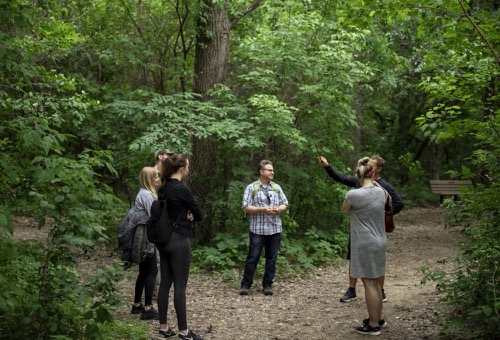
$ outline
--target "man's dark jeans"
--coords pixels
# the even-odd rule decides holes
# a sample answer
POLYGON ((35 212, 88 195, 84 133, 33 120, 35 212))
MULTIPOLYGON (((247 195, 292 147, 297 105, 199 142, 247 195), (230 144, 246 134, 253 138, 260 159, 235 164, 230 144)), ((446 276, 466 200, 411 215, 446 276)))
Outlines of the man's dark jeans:
POLYGON ((253 279, 261 253, 263 248, 265 248, 265 256, 266 260, 265 267, 265 271, 263 279, 263 287, 268 287, 272 286, 273 281, 275 274, 276 263, 281 239, 281 233, 270 235, 260 235, 250 232, 249 233, 250 240, 249 247, 249 252, 246 260, 243 278, 240 286, 250 288, 253 283, 253 279))

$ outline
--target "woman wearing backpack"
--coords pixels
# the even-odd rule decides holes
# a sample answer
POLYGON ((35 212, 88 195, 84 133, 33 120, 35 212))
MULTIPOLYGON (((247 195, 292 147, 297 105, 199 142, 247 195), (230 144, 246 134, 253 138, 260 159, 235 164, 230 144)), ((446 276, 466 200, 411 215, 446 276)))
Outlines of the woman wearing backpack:
POLYGON ((159 319, 160 325, 159 334, 167 338, 176 334, 167 324, 167 316, 170 288, 174 284, 174 305, 177 317, 179 338, 187 340, 200 340, 204 338, 188 329, 186 313, 186 288, 190 269, 191 251, 190 238, 192 231, 191 222, 202 220, 202 212, 191 191, 186 185, 181 182, 189 173, 189 161, 186 155, 180 154, 174 154, 163 161, 162 185, 159 191, 159 200, 166 200, 170 222, 174 223, 175 227, 166 245, 156 245, 160 255, 161 281, 158 296, 159 319))
MULTIPOLYGON (((130 314, 141 314, 141 319, 144 320, 158 319, 158 312, 152 307, 152 299, 155 282, 155 278, 158 272, 156 254, 153 256, 144 256, 142 261, 139 265, 139 271, 135 285, 135 291, 134 304, 130 314), (145 305, 142 304, 142 295, 143 291, 145 296, 145 305)), ((144 214, 145 211, 150 218, 151 215, 151 206, 153 201, 157 199, 157 188, 160 184, 159 172, 152 167, 144 167, 139 174, 139 180, 141 187, 135 199, 134 214, 144 214)))

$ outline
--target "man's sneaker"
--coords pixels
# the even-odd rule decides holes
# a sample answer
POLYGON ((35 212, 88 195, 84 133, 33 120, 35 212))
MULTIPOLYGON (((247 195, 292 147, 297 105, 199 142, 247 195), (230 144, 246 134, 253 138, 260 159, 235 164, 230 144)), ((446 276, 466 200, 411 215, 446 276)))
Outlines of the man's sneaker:
POLYGON ((273 295, 273 290, 271 286, 267 286, 269 287, 265 287, 263 290, 264 295, 269 296, 269 295, 273 295))
POLYGON ((384 289, 381 289, 382 293, 382 301, 385 302, 388 300, 385 294, 384 289))
POLYGON ((178 337, 183 340, 203 340, 203 336, 197 334, 190 330, 189 329, 187 335, 184 335, 180 333, 178 333, 178 337))
POLYGON ((132 307, 131 314, 141 314, 143 313, 145 309, 143 305, 141 303, 140 305, 136 307, 134 304, 132 307))
POLYGON ((149 309, 144 311, 141 315, 141 320, 158 320, 159 318, 158 312, 152 307, 149 309))
POLYGON ((248 295, 249 293, 249 288, 244 286, 243 286, 240 288, 239 295, 248 295))
MULTIPOLYGON (((387 326, 388 324, 384 321, 386 320, 382 319, 380 320, 379 320, 378 324, 380 328, 383 328, 387 326)), ((364 325, 368 325, 369 323, 369 319, 364 319, 363 322, 364 325)))
POLYGON ((340 298, 340 302, 346 302, 353 301, 357 299, 355 288, 353 288, 349 287, 345 294, 340 298))
POLYGON ((368 324, 366 325, 361 326, 363 327, 358 327, 356 328, 357 332, 361 334, 372 335, 379 335, 381 334, 380 327, 372 327, 368 324))
POLYGON ((174 336, 177 334, 172 328, 168 327, 166 330, 162 330, 161 328, 158 333, 166 338, 174 336))

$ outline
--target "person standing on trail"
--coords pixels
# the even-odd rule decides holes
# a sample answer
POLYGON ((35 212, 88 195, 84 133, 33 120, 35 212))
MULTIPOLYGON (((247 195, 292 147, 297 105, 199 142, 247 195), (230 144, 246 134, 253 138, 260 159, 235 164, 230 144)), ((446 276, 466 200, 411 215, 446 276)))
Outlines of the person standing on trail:
POLYGON ((260 176, 258 180, 248 185, 244 191, 242 203, 242 208, 249 218, 249 251, 246 259, 243 277, 241 283, 239 295, 248 295, 250 289, 253 283, 253 279, 262 250, 265 248, 265 271, 262 282, 264 295, 273 295, 272 285, 274 280, 276 263, 281 239, 282 223, 280 216, 288 207, 288 201, 280 186, 272 181, 274 178, 274 170, 273 163, 268 160, 263 160, 258 164, 258 169, 260 176))
MULTIPOLYGON (((139 271, 135 285, 135 290, 134 303, 132 307, 131 314, 141 314, 141 320, 147 320, 158 319, 158 312, 153 308, 152 304, 154 283, 157 272, 157 260, 156 249, 151 257, 145 256, 139 266, 139 271), (145 303, 143 306, 141 301, 143 292, 145 297, 145 303)), ((153 201, 157 199, 157 188, 160 184, 160 179, 157 171, 152 167, 145 167, 140 171, 139 180, 141 187, 135 199, 135 205, 133 210, 133 214, 147 213, 147 216, 151 217, 151 208, 153 201)))
MULTIPOLYGON (((173 154, 169 149, 162 149, 158 151, 156 155, 154 168, 158 173, 158 174, 161 179, 161 174, 163 170, 164 166, 163 165, 164 160, 166 159, 173 154)), ((160 284, 161 280, 161 276, 160 261, 159 253, 157 250, 157 271, 158 273, 155 279, 155 286, 153 292, 153 297, 157 297, 160 284)))
POLYGON ((157 247, 160 254, 161 272, 161 279, 158 297, 159 321, 160 325, 159 334, 165 337, 171 337, 177 333, 167 325, 167 314, 170 290, 173 283, 174 286, 174 307, 176 312, 178 325, 178 337, 183 340, 202 340, 203 336, 197 334, 188 328, 186 306, 186 289, 189 275, 191 258, 191 248, 190 237, 192 233, 191 222, 202 220, 202 212, 194 196, 189 187, 181 182, 188 175, 190 162, 186 155, 180 154, 174 154, 163 160, 164 166, 161 181, 162 183, 158 195, 160 200, 167 200, 169 220, 175 223, 175 227, 167 243, 157 247))
POLYGON ((163 161, 167 158, 173 154, 169 149, 160 149, 162 150, 158 151, 156 155, 154 168, 161 174, 163 169, 163 161))
MULTIPOLYGON (((381 172, 385 164, 385 160, 381 157, 377 155, 374 155, 369 158, 369 164, 376 170, 372 178, 374 182, 375 182, 389 193, 392 199, 392 204, 393 214, 399 213, 404 207, 404 203, 401 197, 390 183, 381 178, 381 172)), ((360 188, 361 184, 359 180, 356 176, 348 176, 340 173, 330 166, 326 158, 322 156, 318 156, 319 163, 326 171, 332 179, 347 186, 355 188, 360 188)), ((349 273, 349 287, 345 294, 340 298, 340 302, 349 302, 357 299, 356 290, 357 279, 353 277, 349 273)), ((383 302, 388 301, 384 290, 385 276, 381 276, 378 281, 382 291, 383 302)), ((351 256, 351 239, 349 239, 347 254, 347 259, 350 260, 351 256)))
POLYGON ((356 175, 361 185, 360 188, 350 190, 345 196, 342 210, 350 214, 350 230, 351 248, 350 271, 352 277, 361 278, 365 291, 365 297, 369 318, 364 320, 362 326, 357 328, 357 333, 372 335, 381 335, 380 328, 387 325, 382 317, 383 304, 381 288, 377 279, 385 274, 387 239, 385 229, 385 203, 390 197, 386 190, 374 184, 375 167, 370 164, 368 156, 358 160, 358 165, 356 169, 356 175))

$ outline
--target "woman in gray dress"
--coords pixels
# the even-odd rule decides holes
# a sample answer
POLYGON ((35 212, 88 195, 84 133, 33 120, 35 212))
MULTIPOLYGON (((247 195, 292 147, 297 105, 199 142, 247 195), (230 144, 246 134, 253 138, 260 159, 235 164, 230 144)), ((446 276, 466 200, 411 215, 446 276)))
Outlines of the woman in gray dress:
POLYGON ((377 335, 381 334, 380 328, 386 325, 382 317, 382 311, 383 305, 381 288, 377 281, 379 277, 385 275, 386 250, 387 242, 384 223, 384 208, 388 193, 382 188, 374 184, 373 177, 375 170, 368 162, 370 157, 366 157, 359 160, 356 170, 356 174, 361 184, 360 188, 351 190, 346 194, 342 210, 350 214, 350 227, 351 249, 350 269, 352 277, 361 278, 365 291, 365 297, 369 318, 364 320, 363 326, 357 328, 358 332, 362 334, 377 335))

